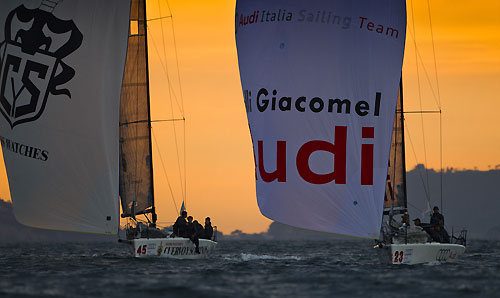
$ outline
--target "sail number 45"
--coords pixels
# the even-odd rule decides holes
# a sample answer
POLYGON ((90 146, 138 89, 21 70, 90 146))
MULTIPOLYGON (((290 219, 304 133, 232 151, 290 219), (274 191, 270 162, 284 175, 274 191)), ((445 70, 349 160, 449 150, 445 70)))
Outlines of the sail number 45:
POLYGON ((136 252, 138 256, 139 255, 141 254, 145 255, 146 253, 146 251, 147 245, 141 245, 143 246, 139 246, 136 252))
POLYGON ((403 251, 395 251, 394 255, 394 259, 393 263, 399 263, 397 262, 401 263, 403 261, 403 257, 404 253, 403 251))

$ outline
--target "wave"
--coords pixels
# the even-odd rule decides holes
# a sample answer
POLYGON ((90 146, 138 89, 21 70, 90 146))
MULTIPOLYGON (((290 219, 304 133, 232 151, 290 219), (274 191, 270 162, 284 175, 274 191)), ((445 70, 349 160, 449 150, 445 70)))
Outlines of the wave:
POLYGON ((303 259, 297 256, 282 256, 262 255, 257 255, 253 254, 241 253, 240 258, 244 261, 266 260, 301 260, 303 259))

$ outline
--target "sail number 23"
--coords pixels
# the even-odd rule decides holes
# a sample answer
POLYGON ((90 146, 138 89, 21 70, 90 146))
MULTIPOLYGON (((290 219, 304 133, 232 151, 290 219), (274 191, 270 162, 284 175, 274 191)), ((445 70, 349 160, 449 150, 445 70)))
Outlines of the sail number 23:
POLYGON ((143 246, 139 246, 136 252, 138 256, 139 255, 141 254, 145 255, 146 253, 146 251, 147 245, 141 245, 143 246))
POLYGON ((399 263, 397 262, 401 263, 403 260, 403 255, 404 255, 403 251, 395 251, 394 255, 394 259, 393 263, 399 263))

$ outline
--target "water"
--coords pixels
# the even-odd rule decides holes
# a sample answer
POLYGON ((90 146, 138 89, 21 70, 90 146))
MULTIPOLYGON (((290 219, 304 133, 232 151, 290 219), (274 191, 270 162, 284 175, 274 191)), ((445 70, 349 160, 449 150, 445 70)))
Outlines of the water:
POLYGON ((331 241, 296 242, 274 241, 230 241, 220 242, 215 256, 210 259, 200 260, 134 259, 129 256, 125 246, 117 243, 75 243, 35 244, 31 243, 0 245, 0 297, 229 297, 457 297, 500 297, 500 241, 471 241, 464 256, 455 264, 431 264, 408 266, 380 265, 371 241, 331 241))

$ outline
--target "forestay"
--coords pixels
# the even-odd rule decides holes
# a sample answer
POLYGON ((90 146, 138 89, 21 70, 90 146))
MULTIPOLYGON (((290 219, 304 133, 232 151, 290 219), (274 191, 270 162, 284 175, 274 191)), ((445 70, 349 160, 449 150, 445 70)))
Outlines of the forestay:
POLYGON ((123 0, 90 0, 36 1, 2 0, 0 6, 0 128, 1 141, 15 215, 18 221, 26 225, 40 228, 99 233, 117 233, 119 221, 118 188, 118 131, 120 94, 126 51, 130 2, 123 0))
POLYGON ((266 217, 290 225, 313 230, 378 239, 386 182, 388 158, 403 58, 406 24, 405 0, 372 1, 368 0, 345 1, 253 0, 238 0, 236 8, 236 39, 242 87, 255 156, 257 197, 260 210, 266 217))

